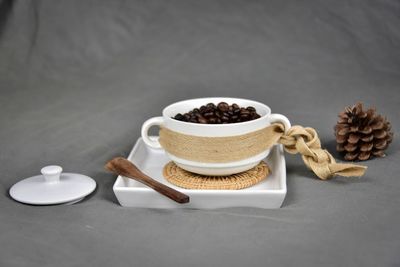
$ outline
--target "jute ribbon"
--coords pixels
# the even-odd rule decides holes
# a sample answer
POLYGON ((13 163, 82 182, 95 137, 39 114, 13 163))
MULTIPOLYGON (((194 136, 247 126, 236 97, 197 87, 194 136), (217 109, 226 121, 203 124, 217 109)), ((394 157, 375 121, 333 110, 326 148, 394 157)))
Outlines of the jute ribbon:
POLYGON ((182 134, 163 127, 160 130, 160 137, 159 141, 163 148, 169 153, 180 158, 195 161, 209 163, 222 163, 236 161, 248 158, 261 153, 278 143, 282 144, 287 152, 293 154, 300 153, 306 166, 314 172, 320 179, 325 180, 330 178, 335 175, 346 176, 362 176, 365 172, 367 167, 353 164, 337 163, 331 154, 326 150, 321 148, 321 143, 315 130, 309 127, 305 128, 297 125, 290 128, 285 135, 283 124, 275 123, 263 129, 246 134, 237 136, 221 137, 205 137, 182 134))

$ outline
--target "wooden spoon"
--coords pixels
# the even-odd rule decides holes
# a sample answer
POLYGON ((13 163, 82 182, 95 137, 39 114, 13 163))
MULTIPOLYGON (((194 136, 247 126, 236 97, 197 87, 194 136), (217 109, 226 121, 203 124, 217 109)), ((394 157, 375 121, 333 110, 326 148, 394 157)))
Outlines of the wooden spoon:
POLYGON ((148 186, 163 195, 168 197, 173 200, 181 204, 189 202, 189 196, 186 195, 157 181, 148 176, 141 171, 140 171, 138 167, 131 162, 124 158, 120 157, 116 157, 108 162, 105 166, 106 169, 116 174, 130 178, 142 183, 148 186))

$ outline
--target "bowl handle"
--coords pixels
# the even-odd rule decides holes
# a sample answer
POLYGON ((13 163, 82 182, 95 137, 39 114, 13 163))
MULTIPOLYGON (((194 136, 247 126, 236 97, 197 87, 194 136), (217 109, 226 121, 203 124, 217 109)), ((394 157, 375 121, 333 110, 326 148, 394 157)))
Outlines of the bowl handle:
POLYGON ((155 117, 151 118, 144 122, 141 129, 141 136, 146 145, 152 148, 158 149, 162 149, 162 147, 159 142, 158 139, 158 138, 154 140, 149 138, 148 133, 149 129, 153 126, 160 126, 164 124, 164 120, 163 117, 159 116, 161 117, 155 117))
POLYGON ((283 115, 279 114, 271 114, 270 117, 270 122, 271 124, 277 122, 281 123, 283 124, 285 129, 284 128, 285 134, 291 128, 291 124, 287 117, 283 115))

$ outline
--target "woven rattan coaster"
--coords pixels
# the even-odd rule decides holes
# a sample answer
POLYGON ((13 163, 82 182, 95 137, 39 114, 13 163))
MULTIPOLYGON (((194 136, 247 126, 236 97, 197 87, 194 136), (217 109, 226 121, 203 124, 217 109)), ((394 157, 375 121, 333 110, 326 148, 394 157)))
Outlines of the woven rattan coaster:
POLYGON ((257 166, 247 171, 240 173, 227 176, 205 176, 189 172, 182 169, 172 162, 166 164, 163 169, 163 175, 169 182, 177 186, 187 189, 209 189, 232 190, 243 189, 254 185, 265 179, 269 175, 270 171, 268 166, 265 162, 261 161, 257 166))

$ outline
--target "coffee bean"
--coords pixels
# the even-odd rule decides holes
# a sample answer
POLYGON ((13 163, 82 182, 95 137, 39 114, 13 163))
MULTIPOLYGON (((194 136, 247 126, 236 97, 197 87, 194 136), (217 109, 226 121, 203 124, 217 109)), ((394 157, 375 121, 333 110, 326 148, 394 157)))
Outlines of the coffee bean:
POLYGON ((248 114, 241 114, 240 117, 241 121, 247 121, 250 117, 250 115, 248 114))
POLYGON ((184 116, 184 120, 187 121, 189 121, 191 116, 187 113, 186 113, 182 116, 184 116))
POLYGON ((208 123, 213 124, 215 124, 217 121, 217 119, 213 117, 212 117, 208 119, 208 123))
POLYGON ((250 116, 250 111, 249 111, 245 109, 241 109, 240 112, 240 116, 245 115, 250 116))
POLYGON ((207 119, 203 117, 199 117, 198 120, 199 123, 203 124, 207 124, 208 123, 207 119))
POLYGON ((214 116, 214 113, 212 112, 207 112, 202 115, 206 118, 209 118, 214 116))
POLYGON ((184 119, 184 116, 180 113, 179 113, 175 115, 174 119, 181 121, 185 120, 184 119))
POLYGON ((214 109, 216 108, 215 104, 211 103, 208 103, 206 106, 207 108, 214 109))
POLYGON ((215 111, 215 108, 207 107, 206 108, 206 109, 204 113, 213 112, 215 111))
POLYGON ((217 105, 217 109, 223 112, 225 112, 229 110, 229 105, 225 102, 221 102, 217 105))
POLYGON ((236 121, 239 117, 238 115, 234 115, 230 117, 232 120, 232 121, 236 121))
POLYGON ((222 122, 229 122, 229 117, 227 116, 222 116, 221 119, 222 122))
POLYGON ((256 110, 254 107, 250 106, 249 105, 246 109, 251 112, 255 112, 256 110))

